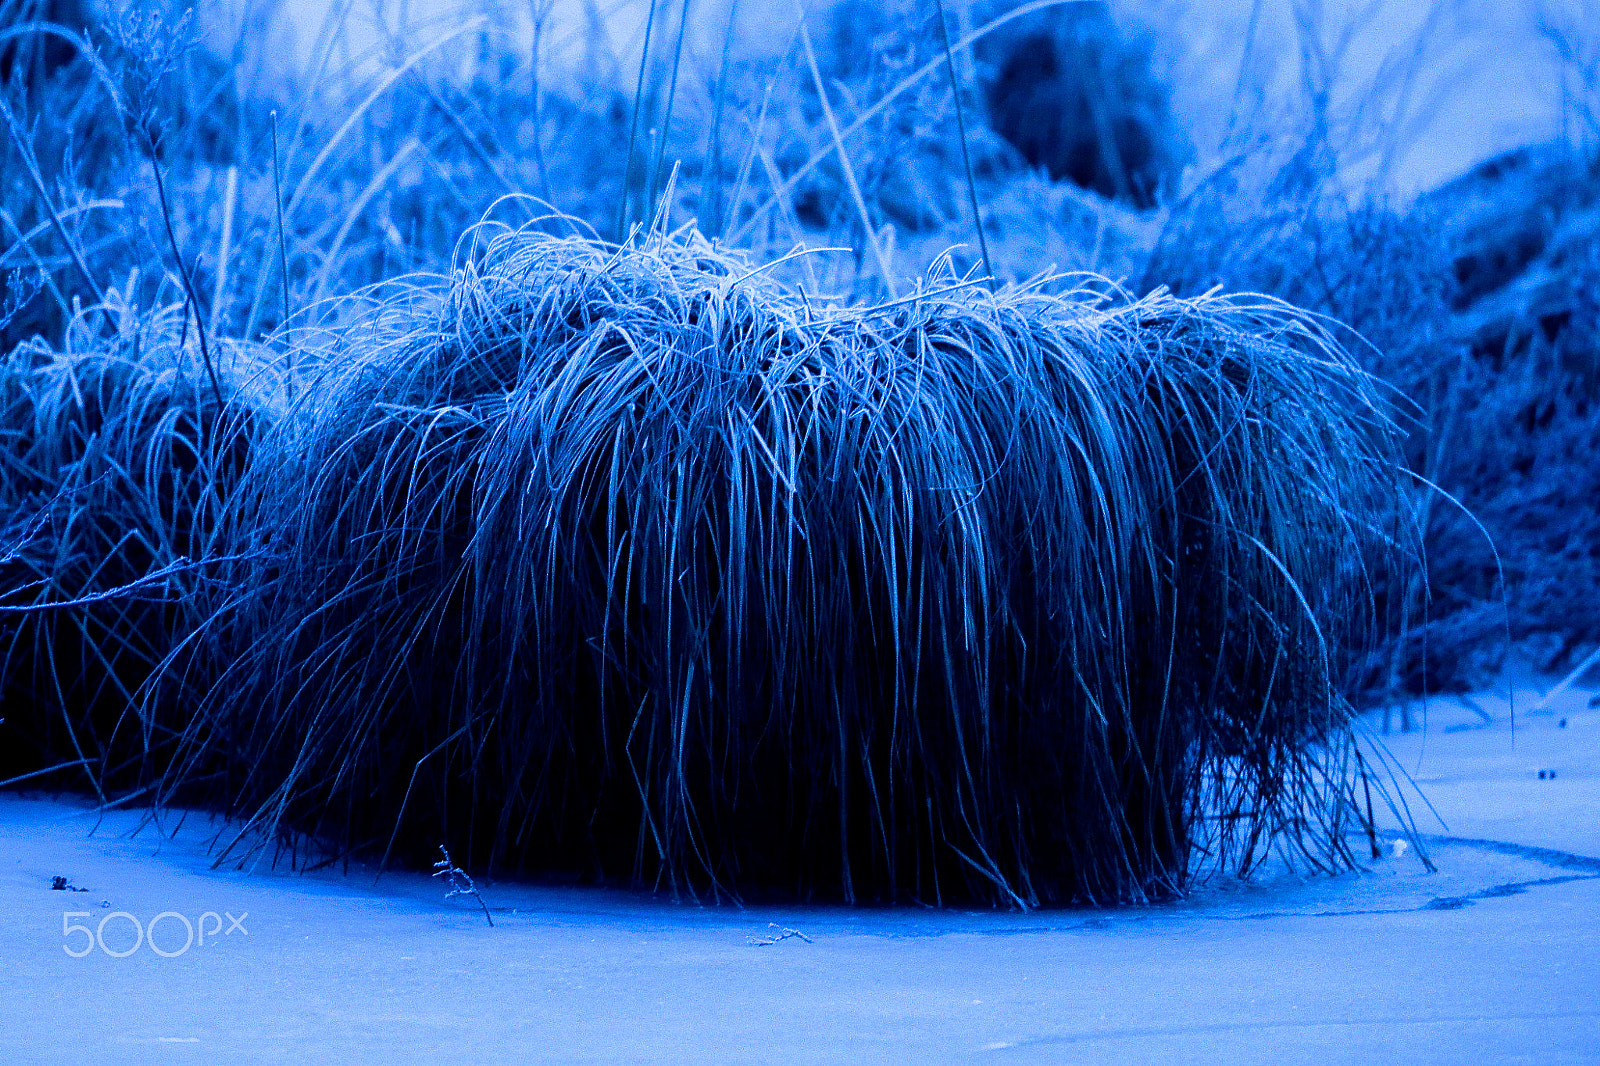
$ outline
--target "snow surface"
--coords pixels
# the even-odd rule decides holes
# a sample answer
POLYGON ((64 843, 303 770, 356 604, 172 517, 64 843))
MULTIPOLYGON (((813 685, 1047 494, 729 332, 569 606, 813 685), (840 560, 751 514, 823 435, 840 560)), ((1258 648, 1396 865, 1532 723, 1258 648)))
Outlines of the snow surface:
POLYGON ((1536 716, 1533 692, 1518 693, 1515 735, 1505 696, 1431 702, 1426 733, 1390 737, 1391 750, 1448 824, 1441 825, 1410 795, 1438 873, 1427 873, 1412 850, 1351 876, 1212 885, 1184 904, 1124 910, 982 913, 897 909, 703 906, 606 891, 485 883, 493 929, 471 899, 446 899, 443 883, 420 875, 320 872, 211 870, 205 844, 223 827, 197 815, 140 830, 138 812, 97 813, 80 799, 0 797, 0 1063, 82 1063, 524 1061, 1271 1063, 1572 1063, 1600 1061, 1600 709, 1588 708, 1591 692, 1569 691, 1536 716), (63 935, 64 921, 99 928, 112 953, 134 945, 132 924, 171 910, 194 922, 207 911, 208 941, 183 952, 183 923, 169 916, 157 924, 158 955, 145 943, 125 959, 96 948, 76 959, 88 934, 63 935), (52 891, 52 876, 88 892, 52 891), (757 947, 786 928, 805 934, 757 947))

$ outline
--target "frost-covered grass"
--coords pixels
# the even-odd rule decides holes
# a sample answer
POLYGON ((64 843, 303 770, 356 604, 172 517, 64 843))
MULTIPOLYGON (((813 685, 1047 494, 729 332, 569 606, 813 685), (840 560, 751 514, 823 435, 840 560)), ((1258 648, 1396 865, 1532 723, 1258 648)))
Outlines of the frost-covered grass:
POLYGON ((0 758, 0 774, 10 777, 65 764, 53 781, 94 788, 103 797, 146 784, 163 766, 175 732, 182 729, 181 704, 153 698, 142 715, 135 694, 196 621, 201 589, 213 578, 226 551, 219 541, 224 503, 245 470, 252 442, 273 417, 250 383, 261 380, 247 350, 228 350, 216 393, 196 367, 197 352, 183 345, 177 307, 151 316, 124 307, 119 331, 107 339, 75 331, 63 352, 38 343, 19 346, 0 363, 0 590, 0 689, 11 734, 0 758))
POLYGON ((217 674, 169 791, 202 774, 210 795, 270 834, 284 829, 419 860, 447 837, 495 869, 557 870, 688 890, 1015 903, 1142 899, 1182 890, 1206 847, 1205 865, 1250 868, 1276 842, 1323 868, 1344 867, 1344 703, 1331 678, 1362 613, 1359 567, 1377 557, 1386 498, 1394 493, 1390 428, 1367 378, 1312 320, 1269 300, 1149 298, 1131 303, 958 283, 883 306, 819 305, 687 235, 629 247, 488 228, 444 283, 404 290, 298 356, 304 387, 231 496, 228 590, 199 641, 217 674))
MULTIPOLYGON (((4 728, 24 730, 3 777, 57 768, 105 795, 220 804, 255 829, 427 864, 445 842, 467 863, 708 890, 1005 903, 1140 899, 1181 890, 1207 869, 1248 869, 1274 844, 1321 869, 1346 866, 1347 695, 1465 683, 1510 633, 1572 649, 1598 632, 1582 608, 1596 563, 1579 456, 1594 424, 1583 273, 1571 271, 1595 187, 1583 136, 1556 151, 1564 198, 1543 230, 1544 185, 1488 194, 1528 202, 1536 249, 1505 278, 1462 270, 1505 251, 1450 198, 1391 208, 1349 194, 1326 96, 1309 83, 1305 116, 1198 176, 1166 109, 1149 33, 1044 5, 992 6, 898 19, 849 3, 782 26, 772 56, 725 48, 708 68, 677 47, 685 6, 660 4, 649 48, 561 79, 489 19, 379 32, 374 52, 341 53, 350 5, 336 8, 306 70, 275 70, 264 27, 243 23, 228 63, 157 5, 82 27, 5 30, 94 52, 94 62, 14 65, 0 150, 0 343, 34 336, 5 365, 4 728), (1003 102, 1090 115, 1098 131, 1036 173, 1004 139, 1003 102), (1101 61, 1064 79, 1006 50, 1063 39, 1101 61), (1463 297, 1479 282, 1514 303, 1523 281, 1556 302, 1498 312, 1463 297), (1526 533, 1531 560, 1503 567, 1485 544, 1526 533), (1390 568, 1423 532, 1430 570, 1390 568), (1532 473, 1500 476, 1511 439, 1532 473), (1078 172, 1109 198, 1048 177, 1078 172)), ((1308 21, 1300 60, 1322 54, 1308 21)))

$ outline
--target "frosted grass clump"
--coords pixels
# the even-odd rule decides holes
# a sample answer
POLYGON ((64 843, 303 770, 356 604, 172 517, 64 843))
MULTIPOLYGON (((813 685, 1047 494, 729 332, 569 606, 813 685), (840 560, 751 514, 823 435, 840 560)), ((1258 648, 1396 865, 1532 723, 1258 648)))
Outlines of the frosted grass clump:
POLYGON ((1394 489, 1391 427, 1370 383, 1315 320, 1265 297, 1109 301, 1087 290, 1064 297, 931 279, 932 291, 872 309, 818 304, 686 234, 630 246, 481 228, 448 277, 397 293, 297 357, 306 380, 230 500, 233 567, 202 644, 216 648, 216 679, 167 794, 194 780, 259 831, 292 830, 423 866, 441 839, 489 870, 566 874, 698 893, 1013 905, 1144 900, 1175 894, 1209 868, 1250 869, 1270 846, 1326 869, 1353 863, 1344 841, 1347 710, 1332 680, 1348 645, 1364 636, 1361 568, 1387 551, 1378 530, 1394 489))

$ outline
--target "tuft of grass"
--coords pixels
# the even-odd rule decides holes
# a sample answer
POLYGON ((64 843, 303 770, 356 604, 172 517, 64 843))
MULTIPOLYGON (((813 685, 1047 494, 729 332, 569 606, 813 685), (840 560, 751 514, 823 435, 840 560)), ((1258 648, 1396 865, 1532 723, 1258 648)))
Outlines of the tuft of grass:
POLYGON ((104 798, 149 784, 163 770, 186 705, 182 677, 167 673, 147 701, 142 690, 160 675, 160 664, 196 628, 200 593, 216 574, 223 502, 244 468, 252 437, 270 416, 246 383, 251 354, 230 346, 217 393, 203 383, 185 304, 142 315, 115 300, 85 317, 113 321, 111 336, 95 336, 86 326, 73 330, 72 345, 58 353, 39 343, 21 345, 0 363, 0 578, 0 697, 7 709, 0 751, 0 780, 63 763, 75 772, 55 783, 88 786, 104 798))
POLYGON ((1273 845, 1322 869, 1347 867, 1347 709, 1331 681, 1332 663, 1365 634, 1359 568, 1385 556, 1382 516, 1394 493, 1393 429, 1371 383, 1315 320, 1269 298, 1117 298, 930 279, 912 297, 874 307, 820 305, 686 232, 624 247, 484 226, 445 279, 400 290, 299 356, 307 380, 290 413, 252 443, 248 471, 227 498, 230 565, 199 642, 217 655, 214 685, 188 726, 168 797, 192 783, 243 818, 239 841, 285 828, 422 865, 446 828, 488 870, 560 871, 698 893, 1013 905, 1157 899, 1216 865, 1248 870, 1273 845))

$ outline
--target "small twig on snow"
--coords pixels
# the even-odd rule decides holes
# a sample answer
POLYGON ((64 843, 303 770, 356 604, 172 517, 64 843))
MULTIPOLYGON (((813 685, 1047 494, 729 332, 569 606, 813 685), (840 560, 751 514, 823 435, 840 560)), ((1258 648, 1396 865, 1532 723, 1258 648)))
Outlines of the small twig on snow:
POLYGON ((472 879, 465 871, 454 865, 445 845, 439 845, 443 858, 434 864, 435 872, 432 877, 446 877, 450 888, 446 895, 446 900, 458 896, 471 896, 479 902, 489 926, 493 928, 493 921, 485 901, 472 879))
POLYGON ((808 943, 813 943, 812 939, 796 929, 781 927, 777 922, 770 922, 768 927, 779 930, 779 934, 763 937, 747 936, 747 940, 751 946, 770 946, 790 938, 798 938, 808 943))

